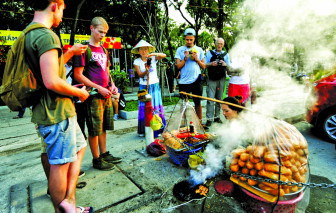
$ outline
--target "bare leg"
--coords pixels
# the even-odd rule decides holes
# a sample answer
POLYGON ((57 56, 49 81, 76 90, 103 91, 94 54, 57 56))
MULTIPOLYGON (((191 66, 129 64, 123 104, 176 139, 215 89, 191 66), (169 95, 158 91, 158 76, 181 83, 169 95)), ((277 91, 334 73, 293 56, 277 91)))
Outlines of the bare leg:
POLYGON ((49 184, 49 190, 54 207, 56 212, 60 212, 59 209, 59 205, 64 199, 66 195, 67 187, 67 175, 70 164, 71 163, 65 163, 67 164, 57 165, 50 165, 49 184))
POLYGON ((102 154, 106 152, 106 131, 102 131, 104 132, 102 134, 98 136, 99 146, 100 153, 102 154))
POLYGON ((76 200, 75 195, 77 182, 80 169, 82 160, 85 153, 86 147, 77 152, 77 160, 73 162, 70 163, 69 169, 67 175, 67 192, 64 200, 60 203, 60 207, 67 212, 76 212, 76 200))
POLYGON ((42 153, 41 156, 41 161, 45 174, 47 178, 47 180, 49 180, 50 168, 50 166, 47 154, 46 153, 42 153))
POLYGON ((86 147, 77 152, 77 160, 71 163, 70 164, 69 170, 68 173, 68 181, 67 194, 65 198, 71 202, 73 202, 75 205, 75 192, 81 165, 82 160, 85 153, 86 147))
POLYGON ((98 136, 90 136, 89 134, 89 143, 92 155, 94 159, 100 158, 99 157, 98 142, 98 136))
POLYGON ((119 99, 115 99, 114 103, 113 101, 114 105, 113 103, 114 109, 114 114, 118 114, 118 113, 119 99))
POLYGON ((195 103, 195 110, 197 115, 202 122, 202 108, 201 104, 197 105, 195 103))

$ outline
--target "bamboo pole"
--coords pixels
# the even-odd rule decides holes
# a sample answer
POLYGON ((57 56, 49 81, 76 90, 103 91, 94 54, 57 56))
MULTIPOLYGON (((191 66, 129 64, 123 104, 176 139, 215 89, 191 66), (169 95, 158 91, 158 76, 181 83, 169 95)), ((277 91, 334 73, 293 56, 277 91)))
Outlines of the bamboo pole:
POLYGON ((211 101, 220 103, 229 105, 234 106, 238 108, 240 108, 248 111, 262 115, 267 117, 271 117, 278 120, 283 120, 275 116, 264 114, 253 110, 240 105, 235 104, 228 102, 223 101, 215 99, 202 96, 200 96, 188 93, 182 91, 179 93, 187 96, 189 96, 199 98, 211 101))
POLYGON ((181 91, 180 94, 181 94, 194 97, 203 99, 211 101, 220 103, 229 105, 237 107, 245 110, 249 110, 252 111, 252 110, 243 106, 235 104, 228 102, 222 101, 217 99, 205 97, 204 96, 200 96, 188 93, 181 91))

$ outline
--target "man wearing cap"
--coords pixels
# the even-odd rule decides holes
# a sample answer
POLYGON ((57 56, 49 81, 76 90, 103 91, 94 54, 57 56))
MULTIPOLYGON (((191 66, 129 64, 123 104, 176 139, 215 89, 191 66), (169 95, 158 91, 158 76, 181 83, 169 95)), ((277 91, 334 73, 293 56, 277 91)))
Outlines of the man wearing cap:
MULTIPOLYGON (((207 96, 209 98, 214 98, 218 100, 222 100, 226 77, 226 68, 230 65, 230 61, 229 54, 222 50, 224 46, 224 38, 218 38, 215 44, 217 49, 208 51, 205 56, 205 61, 207 69, 208 67, 207 96)), ((220 112, 221 108, 220 103, 216 103, 208 100, 206 110, 206 120, 207 118, 206 127, 210 127, 213 121, 218 123, 222 123, 220 116, 220 112)))
MULTIPOLYGON (((179 87, 180 92, 183 91, 187 93, 190 93, 201 96, 203 91, 203 88, 201 82, 202 78, 201 77, 201 69, 205 69, 206 66, 204 61, 204 51, 199 47, 194 44, 195 40, 195 36, 196 34, 195 30, 191 28, 187 28, 184 33, 185 39, 185 45, 178 48, 175 55, 176 63, 176 67, 181 70, 180 76, 179 87)), ((200 99, 194 97, 193 99, 195 106, 196 113, 201 121, 202 119, 202 109, 200 99)))

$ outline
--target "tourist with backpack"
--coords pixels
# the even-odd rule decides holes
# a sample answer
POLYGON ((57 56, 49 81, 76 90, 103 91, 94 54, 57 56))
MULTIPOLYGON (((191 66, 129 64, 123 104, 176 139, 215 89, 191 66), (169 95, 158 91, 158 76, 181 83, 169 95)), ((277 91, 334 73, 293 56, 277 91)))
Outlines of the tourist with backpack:
POLYGON ((89 88, 96 91, 96 95, 91 95, 89 99, 85 102, 87 110, 86 122, 88 130, 88 138, 91 150, 93 167, 100 170, 110 170, 114 168, 114 164, 121 162, 121 158, 111 155, 106 146, 106 130, 114 130, 113 109, 111 95, 113 94, 117 94, 118 90, 110 76, 109 69, 110 62, 107 50, 100 44, 108 31, 108 25, 105 19, 101 17, 96 17, 92 19, 90 27, 91 33, 88 47, 85 53, 80 56, 76 56, 73 61, 74 71, 74 77, 76 81, 82 83, 89 88))
MULTIPOLYGON (((205 56, 205 60, 206 66, 208 70, 207 89, 207 97, 212 99, 223 100, 223 93, 226 81, 227 68, 230 66, 230 61, 229 54, 223 50, 224 44, 224 38, 218 38, 215 44, 217 49, 208 51, 205 56)), ((222 123, 220 118, 220 114, 221 108, 220 103, 216 103, 208 100, 206 108, 206 117, 207 121, 205 125, 206 128, 210 127, 213 122, 222 123)))
MULTIPOLYGON (((87 144, 76 121, 76 113, 71 96, 78 97, 81 101, 85 101, 89 97, 89 93, 84 88, 77 88, 70 85, 66 82, 65 68, 64 63, 68 61, 74 54, 80 54, 86 49, 86 45, 77 45, 63 57, 60 39, 50 28, 57 27, 61 22, 65 5, 63 0, 44 0, 37 3, 31 2, 32 6, 35 10, 33 20, 24 31, 17 41, 12 47, 12 51, 8 56, 7 63, 11 66, 17 64, 17 69, 13 72, 19 72, 23 67, 25 72, 34 74, 35 85, 28 85, 36 87, 31 90, 39 92, 34 95, 37 98, 32 102, 23 99, 13 100, 7 96, 5 103, 10 106, 18 110, 32 105, 32 122, 37 124, 37 128, 40 135, 44 138, 44 142, 47 146, 46 150, 47 154, 47 160, 41 156, 43 166, 48 176, 48 182, 51 199, 56 212, 76 212, 76 205, 75 192, 77 181, 82 159, 84 155, 87 144), (10 56, 19 53, 18 57, 12 57, 10 56), (14 49, 18 47, 24 47, 21 49, 14 49)), ((25 85, 20 83, 17 89, 14 84, 8 86, 1 91, 2 96, 25 87, 25 85), (14 86, 16 88, 7 89, 14 86)), ((5 68, 4 79, 11 73, 5 68)), ((83 209, 87 210, 92 209, 88 207, 83 209)), ((21 83, 25 81, 23 77, 21 83)), ((84 207, 78 207, 80 210, 84 207)))

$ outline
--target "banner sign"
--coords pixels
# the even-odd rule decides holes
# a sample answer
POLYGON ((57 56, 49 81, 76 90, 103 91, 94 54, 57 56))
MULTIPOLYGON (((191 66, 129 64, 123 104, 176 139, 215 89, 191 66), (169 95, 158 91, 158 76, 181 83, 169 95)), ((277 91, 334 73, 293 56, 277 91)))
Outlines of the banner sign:
MULTIPOLYGON (((0 34, 1 40, 5 40, 2 42, 0 42, 0 45, 4 45, 11 46, 18 38, 22 32, 23 31, 18 31, 0 30, 0 34)), ((102 41, 101 43, 105 48, 110 49, 121 49, 121 38, 119 37, 105 37, 102 41)), ((75 35, 75 39, 74 43, 80 43, 84 44, 85 41, 89 40, 90 36, 91 35, 75 35)), ((61 34, 61 40, 63 45, 69 44, 70 40, 70 34, 61 34)))

